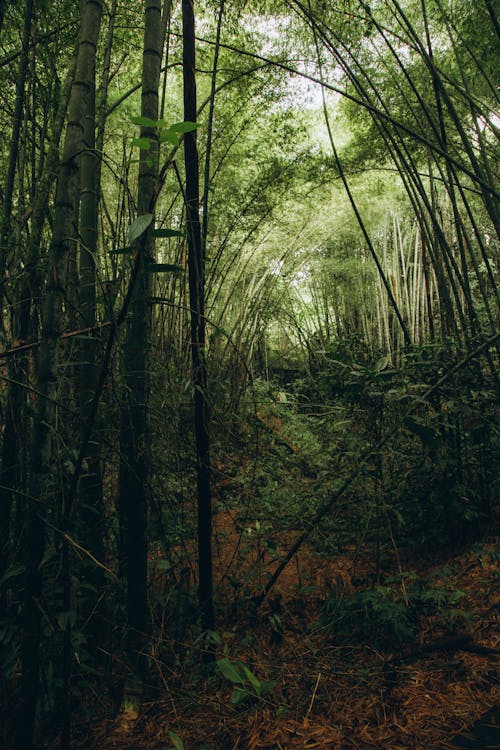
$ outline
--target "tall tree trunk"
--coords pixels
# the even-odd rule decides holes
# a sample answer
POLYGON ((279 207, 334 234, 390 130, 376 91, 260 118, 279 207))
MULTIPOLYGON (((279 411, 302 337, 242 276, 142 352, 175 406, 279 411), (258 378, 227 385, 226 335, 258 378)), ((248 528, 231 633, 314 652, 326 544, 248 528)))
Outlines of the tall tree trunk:
MULTIPOLYGON (((14 503, 16 508, 16 518, 22 518, 25 499, 22 493, 13 491, 20 488, 21 464, 28 451, 29 442, 24 430, 28 428, 25 415, 26 395, 25 386, 28 380, 30 353, 17 355, 9 364, 11 381, 9 385, 2 449, 0 480, 0 576, 8 558, 8 544, 11 526, 11 510, 14 503)), ((44 163, 44 175, 36 185, 31 218, 31 231, 24 259, 24 272, 22 282, 17 293, 15 306, 16 312, 13 322, 13 335, 16 340, 27 341, 36 334, 32 329, 32 311, 33 301, 40 298, 41 282, 39 275, 39 259, 42 231, 48 208, 49 193, 56 177, 58 158, 58 148, 64 123, 74 71, 74 58, 60 102, 47 156, 44 163)), ((3 593, 0 597, 0 615, 4 604, 3 593)))
MULTIPOLYGON (((214 630, 212 554, 211 550, 212 520, 210 477, 210 447, 208 425, 207 374, 205 356, 205 257, 203 253, 199 209, 199 163, 195 131, 185 134, 184 141, 186 184, 186 205, 188 236, 188 256, 191 321, 191 343, 194 395, 195 429, 197 460, 199 597, 202 631, 214 630)), ((196 121, 197 109, 195 70, 195 36, 193 0, 182 0, 183 22, 184 121, 196 121)))
POLYGON ((76 237, 73 221, 78 202, 80 185, 79 160, 83 145, 84 117, 89 108, 92 83, 87 77, 94 56, 98 37, 102 5, 99 0, 85 0, 82 6, 76 70, 69 103, 69 116, 58 179, 52 241, 50 245, 47 284, 42 313, 42 330, 37 371, 39 397, 37 402, 34 427, 30 487, 27 512, 25 550, 26 566, 22 622, 22 692, 18 731, 18 750, 32 750, 39 691, 41 619, 39 600, 42 584, 40 566, 45 547, 44 500, 59 496, 59 489, 53 469, 53 443, 57 428, 56 402, 58 391, 59 340, 63 322, 66 287, 67 258, 76 237))
POLYGON ((4 188, 4 195, 2 217, 0 228, 0 313, 3 307, 5 276, 8 260, 10 241, 15 177, 16 171, 25 98, 25 88, 29 59, 29 44, 33 12, 33 0, 26 0, 24 18, 24 26, 21 51, 16 80, 16 90, 7 170, 4 188))
MULTIPOLYGON (((119 508, 121 532, 121 569, 126 578, 127 649, 132 667, 140 675, 144 670, 144 659, 141 655, 145 647, 150 624, 147 602, 147 549, 146 526, 147 519, 150 433, 148 421, 148 404, 149 398, 148 365, 151 329, 151 275, 145 268, 154 258, 154 239, 150 232, 144 232, 136 243, 141 263, 132 300, 123 361, 126 397, 121 416, 119 491, 119 508)), ((141 116, 156 121, 158 117, 159 89, 162 49, 161 0, 146 0, 142 82, 141 116)), ((151 148, 140 152, 138 188, 138 216, 153 213, 158 175, 158 132, 156 128, 141 126, 141 137, 150 139, 151 148)))
MULTIPOLYGON (((9 374, 11 381, 8 392, 1 458, 0 479, 0 577, 2 576, 8 563, 8 547, 11 524, 11 514, 16 489, 20 488, 20 472, 22 459, 23 439, 20 416, 24 411, 23 406, 25 392, 16 382, 24 382, 26 358, 21 357, 9 363, 9 374)), ((7 170, 0 228, 0 315, 3 310, 5 287, 5 276, 10 254, 16 244, 12 239, 12 211, 25 99, 25 93, 29 60, 29 42, 33 16, 33 0, 27 0, 25 8, 23 40, 16 81, 16 92, 7 170)), ((19 321, 23 311, 18 315, 16 311, 12 310, 12 325, 10 333, 14 338, 21 337, 19 321)), ((5 590, 0 595, 0 618, 3 614, 5 605, 5 590)), ((3 21, 5 2, 0 7, 0 20, 3 21)))
MULTIPOLYGON (((100 119, 96 142, 96 84, 95 56, 91 62, 94 66, 88 70, 90 85, 89 107, 84 120, 84 148, 81 158, 81 186, 79 236, 80 241, 79 264, 80 274, 79 297, 79 312, 81 324, 87 328, 94 328, 97 322, 96 299, 97 271, 98 211, 101 169, 101 155, 104 139, 105 110, 116 4, 115 0, 106 39, 104 58, 103 83, 100 93, 100 119)), ((79 535, 83 544, 97 560, 102 560, 104 551, 103 530, 104 517, 100 447, 97 435, 87 443, 86 468, 80 479, 78 495, 79 535)), ((79 347, 78 396, 79 400, 81 440, 85 439, 88 413, 92 403, 97 385, 99 372, 98 360, 100 348, 97 334, 91 334, 84 337, 79 347)), ((100 598, 103 581, 103 569, 86 559, 82 563, 84 567, 86 580, 93 586, 96 593, 100 598)), ((96 601, 88 600, 84 613, 85 619, 96 616, 96 601)), ((98 628, 92 619, 89 625, 89 633, 94 634, 98 633, 98 628)))

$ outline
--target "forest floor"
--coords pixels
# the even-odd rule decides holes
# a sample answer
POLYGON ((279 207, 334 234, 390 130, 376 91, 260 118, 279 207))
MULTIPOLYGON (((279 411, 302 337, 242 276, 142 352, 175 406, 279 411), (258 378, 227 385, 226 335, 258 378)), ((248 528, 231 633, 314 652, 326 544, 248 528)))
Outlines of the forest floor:
MULTIPOLYGON (((442 589, 445 606, 416 612, 413 637, 399 641, 385 625, 401 616, 397 607, 385 617, 382 604, 393 589, 366 586, 373 560, 349 549, 330 559, 306 544, 286 568, 258 616, 252 616, 248 607, 226 607, 235 590, 227 571, 230 562, 257 593, 275 564, 257 529, 241 529, 232 514, 223 511, 215 517, 215 549, 218 597, 225 601, 226 621, 218 623, 217 659, 224 660, 215 672, 201 669, 192 644, 182 644, 185 656, 178 663, 161 655, 178 651, 179 642, 163 643, 156 656, 160 688, 154 698, 142 704, 140 713, 111 717, 112 707, 108 706, 108 717, 85 725, 75 729, 85 748, 127 750, 314 750, 407 749, 420 750, 500 747, 498 715, 491 712, 498 703, 498 659, 500 644, 496 618, 498 613, 499 545, 490 539, 432 564, 418 559, 404 562, 407 581, 432 579, 434 600, 442 589), (371 609, 371 619, 360 612, 361 631, 355 617, 342 625, 342 599, 370 589, 376 593, 379 610, 371 609), (465 732, 486 715, 491 726, 484 735, 466 736, 465 732)), ((280 543, 285 551, 290 540, 280 537, 280 543)))

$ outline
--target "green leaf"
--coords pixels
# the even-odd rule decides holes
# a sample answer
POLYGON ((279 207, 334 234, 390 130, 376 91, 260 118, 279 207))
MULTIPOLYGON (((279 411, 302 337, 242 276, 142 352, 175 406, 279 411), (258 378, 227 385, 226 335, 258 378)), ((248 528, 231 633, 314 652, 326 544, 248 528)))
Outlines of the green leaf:
POLYGON ((184 272, 183 266, 178 265, 174 264, 154 263, 150 263, 145 266, 145 271, 152 273, 180 273, 184 272))
POLYGON ((377 361, 374 368, 377 373, 381 372, 387 368, 389 364, 390 360, 390 356, 384 356, 377 361))
POLYGON ((165 228, 163 229, 154 229, 150 232, 153 237, 160 238, 182 237, 183 233, 177 230, 165 228))
POLYGON ((158 123, 159 122, 147 117, 137 116, 131 118, 131 122, 136 125, 154 128, 158 127, 158 123))
POLYGON ((160 135, 160 143, 168 142, 172 144, 173 145, 177 146, 179 142, 179 135, 169 130, 170 131, 165 132, 160 135))
POLYGON ((173 731, 169 730, 169 736, 172 741, 174 745, 175 750, 185 750, 185 747, 183 742, 179 735, 173 731))
POLYGON ((255 693, 260 696, 261 692, 261 683, 259 679, 253 674, 253 672, 244 665, 242 665, 242 669, 245 675, 250 683, 254 689, 255 693))
POLYGON ((153 214, 144 214, 136 218, 129 228, 128 233, 128 242, 131 244, 137 240, 146 230, 150 225, 153 220, 153 214))
POLYGON ((245 701, 250 697, 247 691, 242 689, 238 688, 233 691, 231 698, 231 704, 235 707, 239 705, 245 701))
POLYGON ((224 658, 217 660, 217 666, 224 677, 230 681, 234 683, 241 684, 245 684, 245 679, 239 672, 235 666, 227 658, 224 658))
POLYGON ((169 130, 173 132, 180 133, 186 133, 191 132, 197 129, 201 125, 195 122, 189 121, 185 121, 183 122, 175 123, 170 126, 169 130))
POLYGON ((138 147, 143 150, 149 150, 151 146, 151 139, 144 137, 137 137, 139 138, 134 138, 132 141, 132 146, 134 147, 138 147))
POLYGON ((126 247, 120 248, 109 251, 109 254, 112 255, 131 254, 134 250, 134 247, 128 246, 126 247))

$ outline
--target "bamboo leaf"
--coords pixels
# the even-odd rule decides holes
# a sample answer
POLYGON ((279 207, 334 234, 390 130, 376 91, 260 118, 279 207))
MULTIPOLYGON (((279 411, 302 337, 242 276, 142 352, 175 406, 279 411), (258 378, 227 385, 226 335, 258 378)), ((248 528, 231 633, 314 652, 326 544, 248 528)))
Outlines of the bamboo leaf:
POLYGON ((137 116, 130 119, 132 123, 139 126, 150 127, 154 128, 158 127, 158 122, 150 118, 141 116, 137 116))
POLYGON ((178 133, 186 133, 191 132, 197 129, 201 125, 195 122, 189 121, 183 121, 185 122, 180 122, 172 124, 169 129, 170 131, 178 133))
POLYGON ((153 237, 160 238, 182 237, 183 233, 177 230, 165 228, 166 229, 155 229, 151 230, 151 234, 153 237))
POLYGON ((136 218, 129 228, 128 233, 128 242, 132 244, 134 242, 143 234, 150 225, 153 219, 153 214, 144 214, 136 218))

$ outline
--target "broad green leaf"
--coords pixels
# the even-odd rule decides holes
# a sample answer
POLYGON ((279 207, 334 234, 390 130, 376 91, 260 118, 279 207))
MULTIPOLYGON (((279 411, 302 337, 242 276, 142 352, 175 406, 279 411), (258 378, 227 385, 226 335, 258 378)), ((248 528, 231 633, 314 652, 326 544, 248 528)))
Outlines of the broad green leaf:
POLYGON ((244 684, 245 680, 243 676, 239 672, 235 666, 226 658, 221 659, 217 660, 217 666, 224 677, 234 683, 240 684, 244 684))
POLYGON ((134 247, 128 246, 126 247, 120 248, 109 251, 109 254, 112 255, 131 254, 134 250, 134 247))
POLYGON ((195 122, 189 121, 183 121, 185 122, 180 122, 172 124, 169 129, 170 131, 178 133, 186 133, 191 132, 197 129, 201 125, 195 122))
POLYGON ((249 693, 242 689, 238 688, 233 691, 231 698, 231 704, 235 707, 239 705, 249 698, 249 693))
POLYGON ((185 747, 183 741, 178 734, 173 731, 169 730, 169 736, 174 745, 175 750, 185 750, 185 747))
POLYGON ((160 136, 160 143, 168 142, 172 144, 173 145, 177 146, 179 142, 179 135, 169 130, 164 133, 163 132, 160 136))
POLYGON ((132 146, 134 147, 138 147, 143 150, 149 150, 151 146, 151 139, 144 137, 137 137, 139 138, 134 138, 132 141, 132 146))
POLYGON ((183 233, 177 230, 165 228, 166 229, 155 229, 151 230, 151 234, 153 237, 160 238, 182 237, 183 233))
POLYGON ((386 369, 388 366, 390 361, 390 357, 388 356, 384 356, 377 361, 375 365, 375 372, 379 373, 386 369))
POLYGON ((144 214, 136 218, 129 228, 128 233, 128 242, 131 244, 137 240, 146 230, 150 225, 153 219, 153 214, 144 214))
POLYGON ((153 128, 158 127, 158 122, 150 118, 140 116, 136 116, 131 118, 132 123, 136 125, 147 127, 151 127, 153 128))
POLYGON ((174 264, 154 263, 150 263, 145 266, 145 271, 152 273, 182 273, 184 270, 183 266, 178 265, 174 264))

